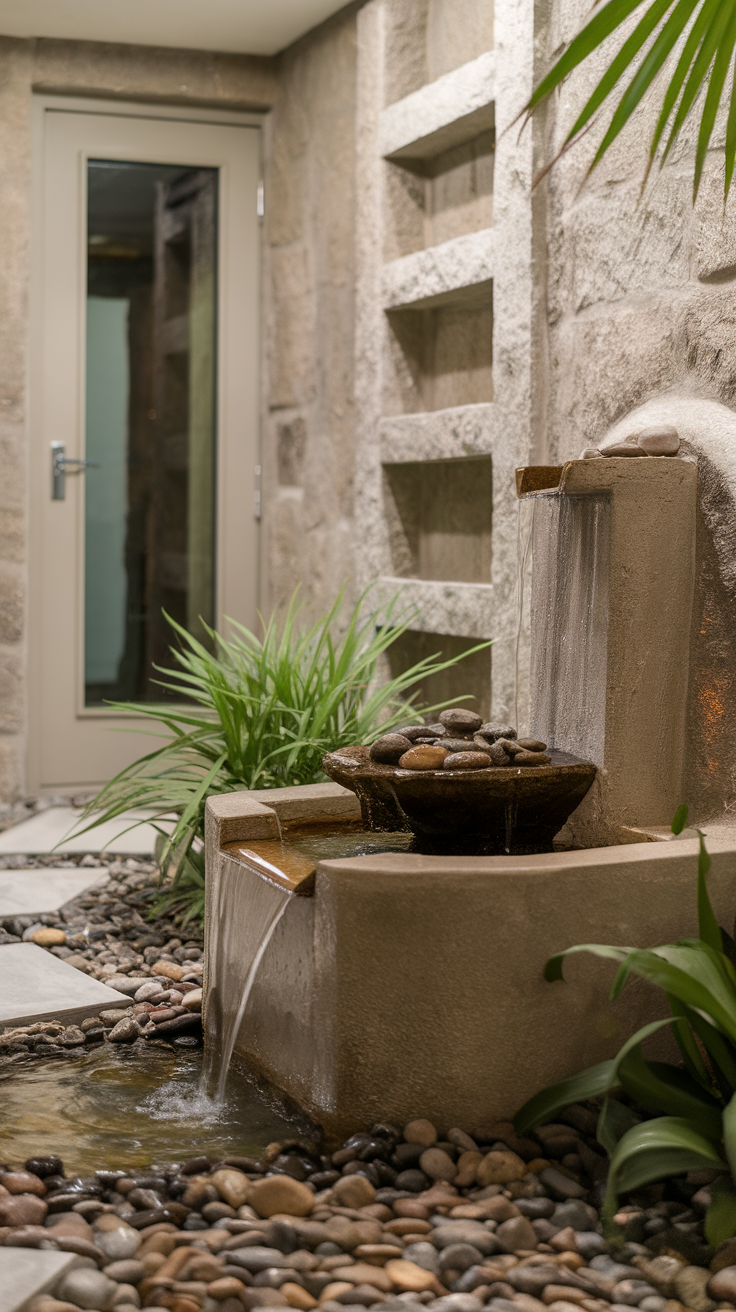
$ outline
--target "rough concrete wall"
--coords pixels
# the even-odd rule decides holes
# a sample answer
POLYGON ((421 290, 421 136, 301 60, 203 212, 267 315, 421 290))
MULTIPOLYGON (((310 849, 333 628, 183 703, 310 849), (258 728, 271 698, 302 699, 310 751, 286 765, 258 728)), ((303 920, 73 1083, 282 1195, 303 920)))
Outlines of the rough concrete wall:
POLYGON ((354 424, 353 387, 354 320, 356 5, 347 8, 284 52, 278 60, 278 92, 269 126, 266 150, 266 201, 264 265, 264 363, 262 605, 266 610, 288 597, 299 582, 309 613, 318 613, 332 602, 339 587, 353 578, 354 424))
MULTIPOLYGON (((698 124, 690 123, 662 173, 656 167, 641 201, 640 192, 656 112, 653 104, 641 108, 588 182, 579 189, 603 130, 594 130, 554 167, 547 183, 549 276, 547 283, 550 351, 549 454, 554 461, 573 457, 633 407, 670 388, 736 405, 736 197, 723 214, 723 123, 716 126, 698 201, 692 206, 693 146, 698 124)), ((548 112, 549 153, 558 145, 599 77, 610 51, 621 45, 620 35, 572 77, 548 112)), ((546 41, 550 55, 564 39, 568 41, 589 14, 588 0, 555 0, 553 19, 546 41)))

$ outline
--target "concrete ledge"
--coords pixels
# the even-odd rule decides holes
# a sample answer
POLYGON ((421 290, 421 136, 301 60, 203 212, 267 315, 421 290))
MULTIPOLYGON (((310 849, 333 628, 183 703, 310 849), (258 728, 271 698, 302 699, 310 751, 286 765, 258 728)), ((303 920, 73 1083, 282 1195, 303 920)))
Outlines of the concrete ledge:
POLYGON ((477 456, 491 455, 493 450, 495 411, 493 403, 480 403, 431 412, 424 412, 385 418, 380 421, 381 461, 385 464, 405 463, 466 458, 477 456))
POLYGON ((400 592, 402 605, 416 608, 417 614, 410 627, 426 632, 482 640, 494 637, 493 593, 492 584, 472 584, 383 576, 378 582, 376 593, 379 603, 387 604, 394 595, 400 592))
POLYGON ((395 160, 428 158, 471 139, 494 125, 495 71, 495 52, 491 51, 452 71, 382 111, 379 126, 380 152, 384 157, 395 160))
POLYGON ((97 1014, 102 1007, 129 1006, 130 999, 32 943, 0 945, 0 1025, 21 1025, 43 1020, 57 1019, 69 1024, 97 1014))
MULTIPOLYGON (((319 862, 314 897, 291 900, 260 965, 236 1047, 272 1082, 298 1100, 336 1138, 356 1124, 369 1124, 379 1115, 401 1124, 422 1110, 438 1125, 478 1125, 509 1117, 539 1088, 612 1056, 638 1026, 669 1013, 664 995, 632 977, 615 1004, 608 997, 616 965, 590 957, 575 957, 565 966, 565 982, 546 984, 541 971, 550 954, 582 941, 646 946, 692 936, 697 926, 697 842, 682 839, 524 857, 446 858, 393 853, 319 862)), ((730 924, 736 907, 736 845, 712 838, 709 889, 719 923, 730 924)), ((220 853, 216 871, 225 915, 248 879, 248 908, 257 907, 264 881, 220 853)), ((672 1055, 671 1038, 665 1029, 647 1047, 651 1056, 672 1055)))
POLYGON ((385 310, 416 309, 430 308, 445 304, 476 304, 491 296, 495 259, 495 232, 490 228, 467 234, 396 260, 383 267, 383 306, 385 310))
POLYGON ((57 1251, 14 1247, 0 1247, 0 1312, 25 1312, 34 1298, 44 1293, 51 1292, 61 1276, 78 1265, 78 1258, 74 1254, 57 1251))

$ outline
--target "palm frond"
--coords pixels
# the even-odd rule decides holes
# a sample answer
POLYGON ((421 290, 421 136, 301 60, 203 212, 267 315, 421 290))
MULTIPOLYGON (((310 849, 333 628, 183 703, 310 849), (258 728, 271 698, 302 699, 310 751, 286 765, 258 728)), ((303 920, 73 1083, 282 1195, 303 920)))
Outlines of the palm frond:
MULTIPOLYGON (((560 155, 589 129, 601 107, 614 95, 625 74, 633 74, 614 108, 587 174, 596 168, 655 82, 670 56, 680 44, 680 54, 662 94, 661 106, 652 136, 645 179, 666 135, 659 166, 663 165, 678 140, 684 125, 698 103, 702 104, 694 165, 693 202, 697 196, 720 105, 728 100, 729 109, 725 148, 724 200, 729 194, 736 160, 736 72, 729 92, 725 89, 736 46, 736 0, 647 0, 642 17, 617 51, 567 133, 560 155)), ((640 8, 645 0, 612 0, 598 8, 539 84, 520 114, 528 117, 596 50, 640 8)))

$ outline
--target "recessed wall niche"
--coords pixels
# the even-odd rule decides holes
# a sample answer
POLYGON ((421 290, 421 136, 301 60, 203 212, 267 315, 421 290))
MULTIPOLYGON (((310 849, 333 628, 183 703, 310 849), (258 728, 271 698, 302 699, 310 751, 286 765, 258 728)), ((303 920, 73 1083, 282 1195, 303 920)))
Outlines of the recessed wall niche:
POLYGON ((440 581, 490 583, 492 508, 492 462, 490 457, 387 465, 384 469, 385 487, 385 513, 394 575, 440 581))
POLYGON ((492 361, 493 316, 491 284, 482 284, 461 299, 426 309, 403 309, 386 313, 390 327, 388 367, 385 374, 384 414, 416 413, 491 401, 493 397, 492 361))
POLYGON ((388 262, 419 250, 434 246, 462 235, 491 227, 492 221, 495 129, 489 129, 428 159, 386 161, 386 220, 384 230, 384 260, 388 262))
MULTIPOLYGON (((476 711, 487 721, 490 717, 491 670, 491 648, 487 647, 462 660, 459 664, 423 680, 417 689, 421 703, 430 705, 470 693, 474 700, 461 703, 465 707, 476 711)), ((407 629, 390 647, 387 654, 391 678, 398 676, 426 657, 437 655, 443 660, 458 656, 478 645, 480 640, 407 629)))

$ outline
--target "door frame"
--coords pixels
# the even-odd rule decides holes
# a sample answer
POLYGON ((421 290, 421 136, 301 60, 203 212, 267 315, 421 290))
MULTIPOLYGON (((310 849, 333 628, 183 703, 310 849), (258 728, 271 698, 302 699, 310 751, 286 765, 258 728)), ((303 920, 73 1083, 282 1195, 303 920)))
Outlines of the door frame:
MULTIPOLYGON (((238 245, 236 235, 244 214, 231 190, 227 164, 219 166, 217 343, 216 432, 216 625, 221 628, 226 616, 254 628, 258 607, 260 533, 254 494, 260 473, 261 302, 262 153, 264 114, 203 109, 128 101, 33 94, 31 116, 30 341, 27 395, 28 648, 28 740, 26 788, 30 793, 63 791, 64 785, 44 778, 43 755, 43 564, 43 509, 50 492, 50 443, 57 435, 48 431, 43 405, 45 289, 45 127, 48 114, 60 113, 133 120, 149 120, 256 129, 259 133, 259 185, 251 203, 256 235, 238 245), (245 314, 230 290, 231 282, 241 285, 244 277, 252 289, 245 314)), ((77 449, 67 442, 67 455, 84 454, 84 359, 86 284, 86 153, 80 150, 78 179, 81 218, 78 257, 78 350, 80 354, 77 449)), ((76 628, 76 686, 73 718, 123 728, 126 721, 146 718, 84 705, 83 660, 83 605, 79 606, 76 628)), ((83 500, 77 517, 77 597, 84 599, 83 500)), ((79 780, 75 787, 96 786, 92 781, 79 780)))

